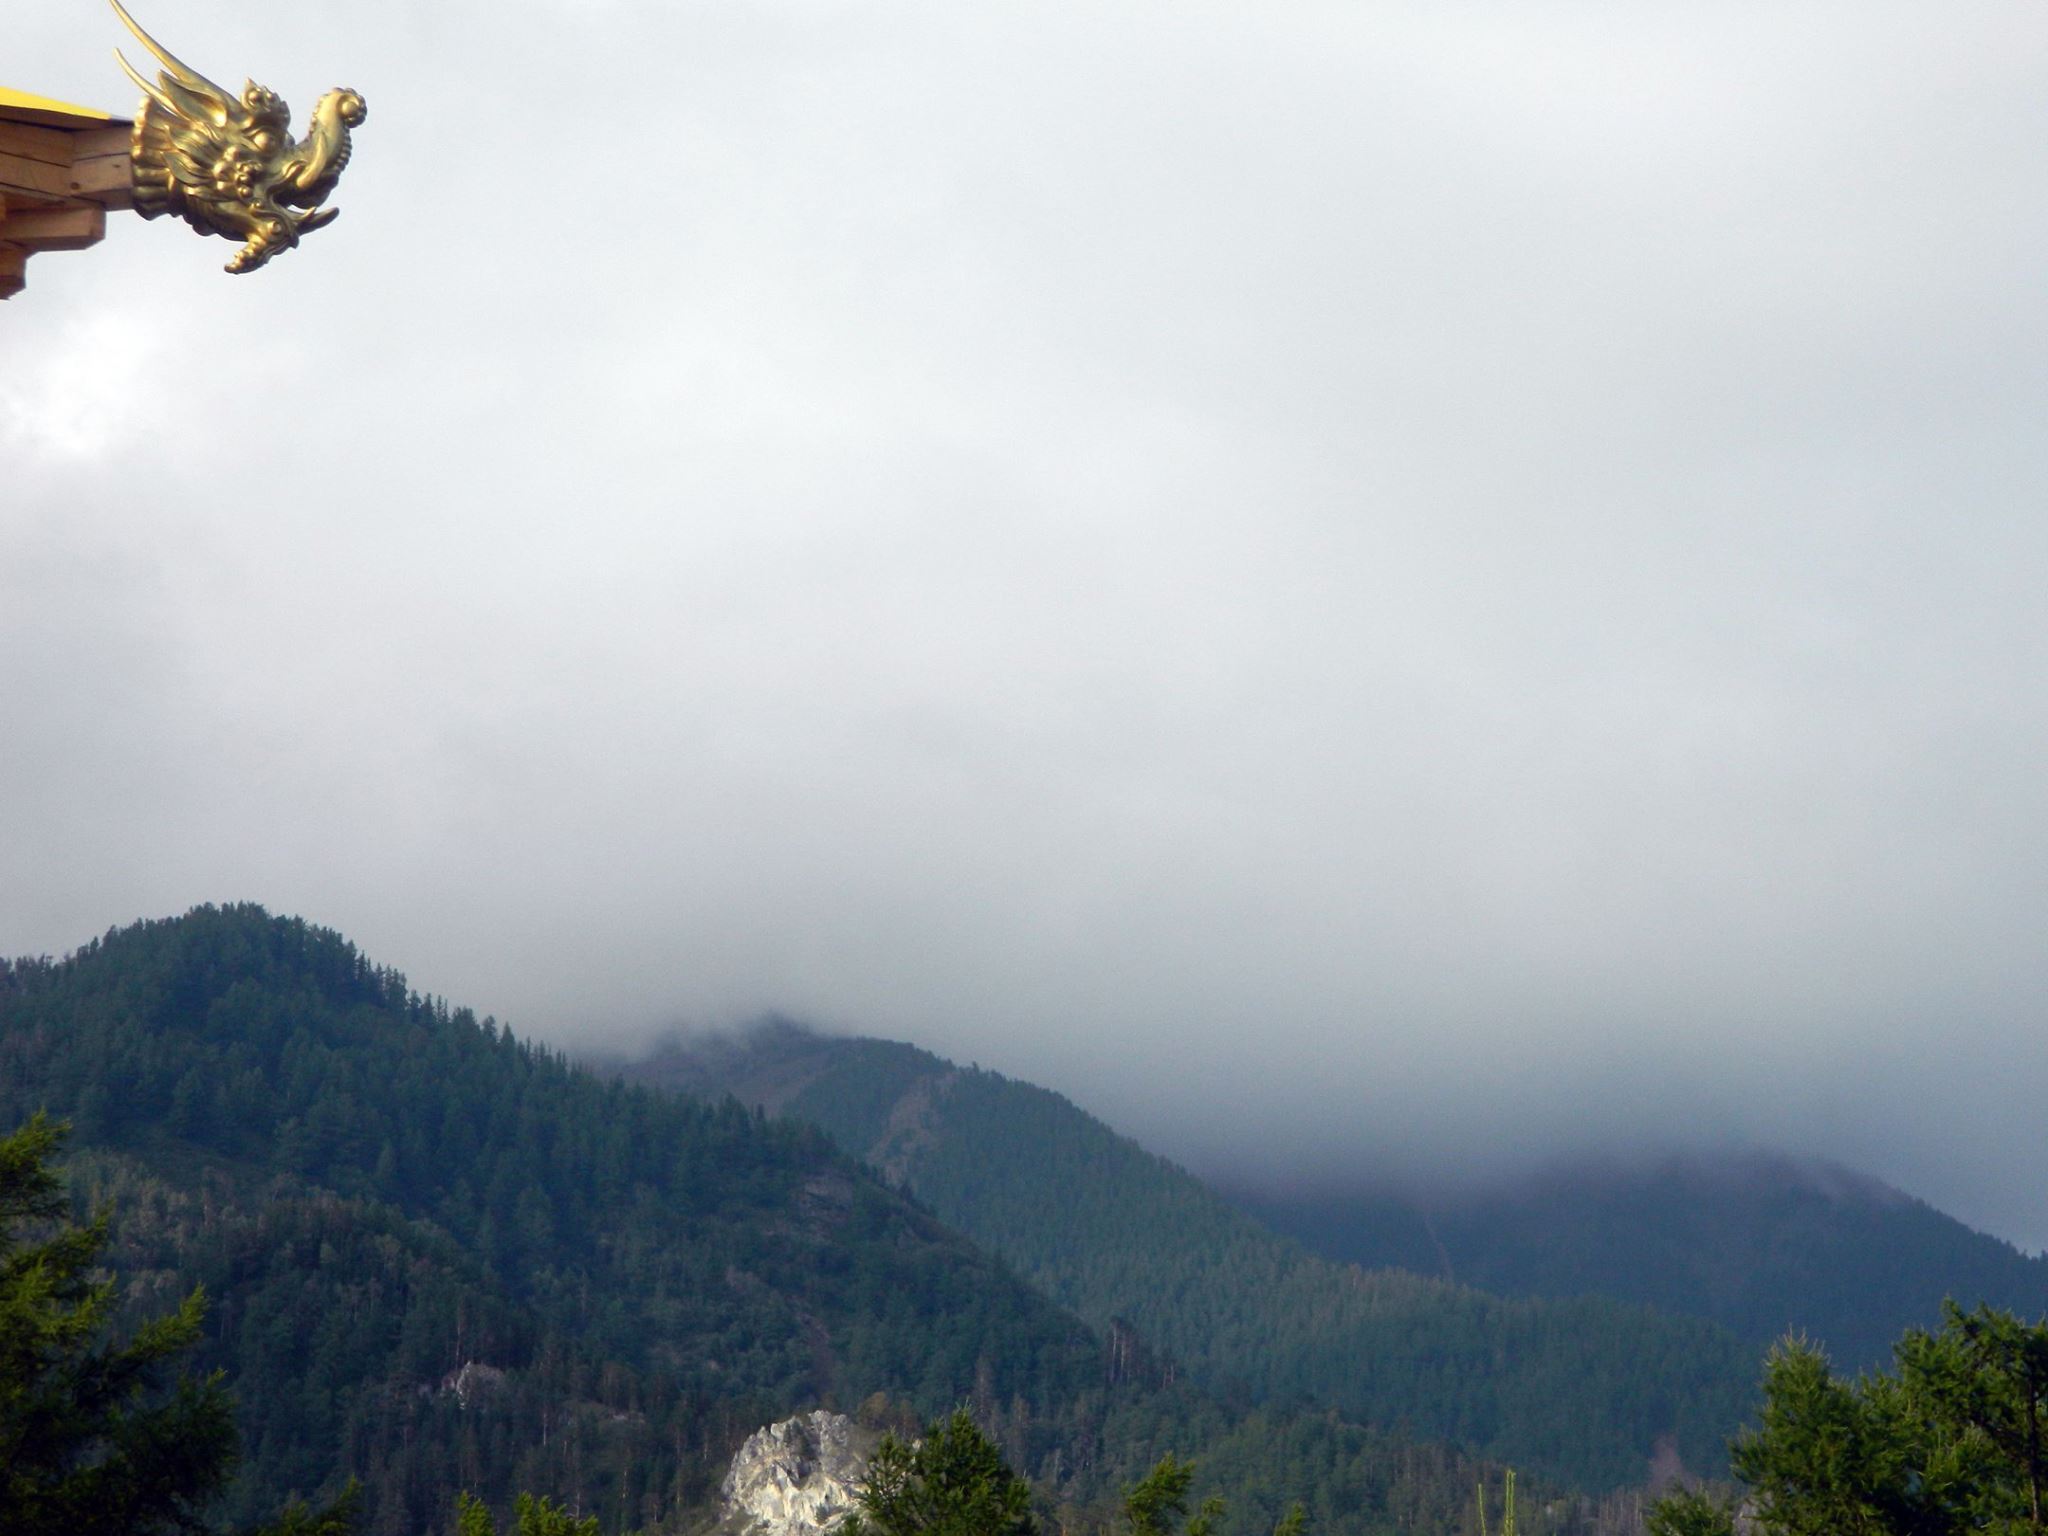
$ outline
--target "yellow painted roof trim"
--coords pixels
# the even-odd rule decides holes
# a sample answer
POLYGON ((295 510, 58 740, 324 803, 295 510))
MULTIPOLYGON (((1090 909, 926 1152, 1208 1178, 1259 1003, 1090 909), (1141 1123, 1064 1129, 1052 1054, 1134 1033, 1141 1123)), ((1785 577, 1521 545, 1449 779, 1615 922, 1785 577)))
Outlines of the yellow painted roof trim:
POLYGON ((109 123, 115 120, 106 112, 0 86, 0 115, 14 116, 18 114, 32 121, 45 122, 69 120, 80 127, 109 123))

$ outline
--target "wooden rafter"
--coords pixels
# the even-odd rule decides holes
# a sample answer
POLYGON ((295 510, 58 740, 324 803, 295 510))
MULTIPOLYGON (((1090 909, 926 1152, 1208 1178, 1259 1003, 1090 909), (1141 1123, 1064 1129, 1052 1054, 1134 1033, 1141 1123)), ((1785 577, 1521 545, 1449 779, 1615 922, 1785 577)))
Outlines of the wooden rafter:
POLYGON ((39 252, 84 249, 104 237, 106 211, 131 206, 130 123, 93 111, 0 87, 0 300, 21 291, 28 257, 39 252))

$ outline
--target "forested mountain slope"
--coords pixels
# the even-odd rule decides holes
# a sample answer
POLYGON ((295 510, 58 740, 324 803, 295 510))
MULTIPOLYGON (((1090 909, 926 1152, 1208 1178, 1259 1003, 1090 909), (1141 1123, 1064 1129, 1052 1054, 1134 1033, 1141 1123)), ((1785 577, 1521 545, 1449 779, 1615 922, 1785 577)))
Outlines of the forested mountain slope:
POLYGON ((1516 1295, 1604 1294, 1717 1321, 1759 1346, 1795 1330, 1821 1342, 1848 1371, 1890 1366, 1892 1344, 1907 1327, 1939 1327, 1944 1296, 2036 1317, 2048 1309, 2048 1262, 1973 1230, 1906 1194, 1838 1167, 1758 1154, 1668 1157, 1649 1163, 1568 1166, 1511 1187, 1427 1201, 1361 1189, 1305 1193, 1231 1192, 1242 1208, 1329 1258, 1369 1266, 1392 1265, 1451 1276, 1484 1289, 1516 1295))
MULTIPOLYGON (((899 1424, 967 1402, 1074 1533, 1105 1530, 1113 1492, 1167 1450, 1204 1458, 1206 1487, 1233 1500, 1233 1531, 1262 1532, 1298 1496, 1329 1536, 1458 1530, 1481 1465, 1326 1413, 1224 1407, 1126 1337, 1104 1340, 805 1126, 598 1079, 462 1010, 417 995, 334 933, 241 906, 118 930, 61 961, 0 962, 0 1124, 46 1107, 77 1126, 66 1171, 79 1204, 108 1203, 129 1319, 163 1312, 197 1280, 213 1299, 199 1368, 223 1368, 238 1399, 249 1461, 222 1514, 238 1519, 363 1478, 369 1536, 447 1530, 455 1491, 477 1489, 500 1504, 525 1487, 599 1515, 606 1532, 688 1528, 748 1432, 799 1407, 838 1406, 899 1424)), ((1570 1502, 1546 1499, 1528 1528, 1541 1536, 1593 1530, 1570 1502)))
POLYGON ((1640 1481, 1659 1440, 1671 1439, 1694 1470, 1715 1470, 1750 1401, 1760 1357, 1717 1326, 1601 1299, 1505 1300, 1437 1279, 1389 1270, 1364 1271, 1317 1257, 1245 1216, 1188 1174, 1121 1137, 1056 1094, 988 1072, 963 1070, 914 1047, 877 1041, 824 1038, 785 1023, 736 1039, 667 1048, 626 1069, 636 1078, 704 1094, 724 1093, 819 1126, 1100 1329, 1121 1318, 1214 1390, 1251 1401, 1324 1403, 1379 1424, 1402 1424, 1595 1489, 1640 1481))
POLYGON ((333 934, 249 909, 206 910, 121 931, 59 963, 16 962, 0 973, 0 1119, 13 1124, 41 1106, 74 1119, 93 1188, 131 1196, 121 1244, 129 1261, 206 1278, 217 1299, 217 1360, 236 1372, 261 1480, 317 1486, 345 1465, 370 1474, 382 1508, 402 1508, 412 1529, 430 1514, 416 1500, 488 1470, 509 1481, 519 1458, 492 1454, 491 1436, 544 1443, 547 1478, 609 1513, 664 1507, 722 1469, 729 1445, 704 1439, 713 1404, 753 1419, 784 1406, 887 1390, 939 1409, 983 1377, 1001 1402, 1068 1404, 1097 1380, 1099 1347, 1088 1331, 933 1219, 849 1165, 818 1132, 601 1082, 465 1013, 416 996, 333 934), (506 1410, 437 1436, 442 1379, 464 1367, 506 1410))

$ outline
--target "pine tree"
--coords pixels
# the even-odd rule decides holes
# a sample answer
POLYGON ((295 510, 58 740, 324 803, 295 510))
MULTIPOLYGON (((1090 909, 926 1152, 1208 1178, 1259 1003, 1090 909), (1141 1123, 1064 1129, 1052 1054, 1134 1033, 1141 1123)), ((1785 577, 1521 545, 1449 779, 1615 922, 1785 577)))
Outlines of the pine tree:
MULTIPOLYGON (((523 1491, 518 1497, 515 1508, 515 1536, 599 1536, 600 1525, 596 1516, 575 1516, 545 1497, 537 1498, 523 1491)), ((456 1536, 498 1536, 495 1520, 484 1502, 465 1491, 458 1496, 456 1536)))
MULTIPOLYGON (((1125 1492, 1124 1511, 1129 1536, 1173 1536, 1175 1522, 1187 1515, 1189 1494, 1195 1469, 1194 1461, 1180 1460, 1168 1452, 1143 1480, 1125 1492)), ((1224 1501, 1212 1496, 1186 1521, 1185 1536, 1209 1536, 1225 1511, 1224 1501)))
POLYGON ((982 1433, 966 1409, 928 1427, 922 1440, 908 1445, 890 1434, 871 1460, 856 1512, 840 1528, 844 1536, 1036 1536, 1037 1524, 1030 1509, 1028 1486, 1004 1463, 995 1444, 982 1433))
MULTIPOLYGON (((126 1343, 104 1342, 117 1281, 92 1278, 109 1229, 104 1211, 83 1227, 69 1224, 59 1181, 48 1166, 68 1128, 40 1114, 0 1143, 0 1528, 10 1536, 193 1536, 208 1530, 202 1512, 232 1474, 238 1448, 230 1400, 219 1377, 162 1379, 171 1359, 198 1341, 204 1316, 204 1292, 196 1288, 173 1313, 145 1322, 126 1343)), ((351 1521, 353 1490, 326 1510, 289 1506, 263 1536, 342 1536, 351 1521)))
MULTIPOLYGON (((2048 1420, 2048 1324, 2028 1324, 1986 1307, 1968 1315, 1950 1303, 1940 1332, 1909 1331, 1895 1348, 1896 1373, 1839 1379, 1818 1346, 1790 1338, 1774 1350, 1767 1364, 1760 1424, 1735 1442, 1731 1464, 1749 1490, 1750 1524, 1768 1536, 2038 1536, 2044 1531, 2044 1420, 2048 1420)), ((1698 1494, 1679 1494, 1651 1511, 1650 1536, 1729 1536, 1736 1524, 1729 1510, 1698 1494)))

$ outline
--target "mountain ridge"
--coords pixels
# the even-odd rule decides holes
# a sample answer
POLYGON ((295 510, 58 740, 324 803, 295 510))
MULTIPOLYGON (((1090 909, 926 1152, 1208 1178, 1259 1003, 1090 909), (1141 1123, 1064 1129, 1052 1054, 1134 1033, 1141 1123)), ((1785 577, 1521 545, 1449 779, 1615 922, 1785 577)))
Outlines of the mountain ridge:
MULTIPOLYGON (((293 1495, 330 1495, 349 1474, 364 1482, 363 1536, 409 1536, 446 1527, 457 1489, 478 1491, 502 1511, 520 1488, 599 1516, 604 1531, 688 1532, 748 1433, 797 1409, 839 1406, 899 1430, 965 1402, 1064 1529, 1099 1536, 1115 1527, 1115 1493, 1169 1451, 1202 1460, 1204 1487, 1263 1530, 1297 1497, 1331 1536, 1457 1530, 1475 1479, 1499 1474, 1471 1456, 1312 1408, 1232 1405, 1192 1387, 1140 1339, 1106 1339, 804 1125, 602 1080, 487 1020, 418 993, 333 932, 243 904, 115 928, 61 959, 0 960, 0 1127, 45 1107, 76 1126, 66 1167, 77 1207, 112 1211, 111 1269, 121 1277, 127 1326, 203 1282, 213 1303, 193 1366, 226 1371, 249 1455, 219 1514, 246 1521, 293 1495)), ((1602 1536, 1621 1527, 1553 1485, 1531 1536, 1602 1536)))
POLYGON ((908 1044, 817 1035, 781 1019, 759 1034, 724 1036, 701 1053, 674 1046, 613 1070, 696 1094, 724 1094, 817 1125, 1101 1330, 1125 1320, 1214 1391, 1246 1401, 1319 1400, 1376 1423, 1395 1423, 1592 1488, 1638 1483, 1667 1441, 1695 1471, 1719 1469, 1726 1439, 1745 1413, 1761 1357, 1712 1324, 1597 1298, 1519 1301, 1400 1271, 1336 1265, 1256 1223, 1189 1174, 1046 1089, 954 1063, 908 1044))
POLYGON ((0 966, 0 1124, 45 1108, 71 1119, 87 1168, 77 1192, 118 1212, 116 1258, 146 1292, 205 1282, 216 1301, 198 1363, 223 1366, 244 1398, 253 1475, 246 1499, 323 1489, 353 1471, 369 1486, 371 1532, 419 1530, 447 1515, 432 1503, 467 1483, 503 1501, 520 1478, 611 1512, 668 1509, 704 1496, 744 1434, 780 1409, 881 1391, 935 1413, 984 1380, 996 1401, 1026 1403, 1040 1419, 1088 1396, 1099 1374, 1100 1341, 934 1217, 864 1174, 818 1134, 725 1105, 704 1107, 602 1081, 470 1014, 418 994, 330 931, 237 906, 119 929, 64 958, 0 966), (445 1377, 484 1365, 493 1401, 482 1417, 439 1391, 445 1377))
MULTIPOLYGON (((1829 1159, 1749 1148, 1600 1154, 1550 1162, 1521 1176, 1425 1197, 1386 1188, 1363 1174, 1350 1186, 1325 1172, 1285 1186, 1205 1180, 1234 1207, 1331 1262, 1426 1275, 1503 1297, 1558 1299, 1598 1296, 1720 1324, 1757 1351, 1792 1331, 1820 1340, 1850 1369, 1888 1366, 1892 1344, 1906 1327, 1938 1327, 1944 1296, 2037 1316, 2048 1310, 2048 1260, 1970 1226, 1882 1180, 1829 1159)), ((697 1073, 697 1091, 731 1091, 774 1112, 798 1112, 834 1134, 899 1182, 907 1177, 907 1148, 876 1136, 871 1110, 809 1092, 848 1049, 868 1058, 854 1084, 869 1095, 953 1082, 964 1069, 912 1044, 821 1034, 776 1016, 748 1030, 656 1046, 651 1057, 683 1087, 697 1073)))
POLYGON ((1430 1198, 1359 1185, 1225 1191, 1243 1209, 1332 1259, 1369 1265, 1443 1266, 1463 1281, 1510 1294, 1555 1296, 1598 1292, 1720 1322, 1753 1344, 1766 1345, 1792 1331, 1822 1342, 1849 1370, 1888 1366, 1893 1343, 1907 1327, 1938 1327, 1944 1296, 1971 1307, 1981 1302, 2033 1317, 2048 1307, 2048 1261, 1962 1222, 1883 1180, 1823 1159, 1746 1148, 1730 1153, 1670 1152, 1630 1163, 1612 1159, 1551 1166, 1519 1181, 1430 1198))

